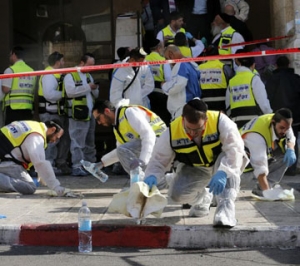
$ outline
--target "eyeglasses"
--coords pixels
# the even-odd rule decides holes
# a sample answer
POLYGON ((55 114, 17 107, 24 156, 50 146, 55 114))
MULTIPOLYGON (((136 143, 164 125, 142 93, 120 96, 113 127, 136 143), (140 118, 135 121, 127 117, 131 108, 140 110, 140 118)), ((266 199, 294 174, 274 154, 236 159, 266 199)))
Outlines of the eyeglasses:
POLYGON ((192 134, 193 132, 193 135, 200 135, 198 134, 202 133, 203 130, 205 130, 206 124, 206 119, 205 121, 201 127, 197 128, 192 128, 194 129, 187 127, 185 119, 183 119, 183 123, 184 129, 187 134, 192 134))

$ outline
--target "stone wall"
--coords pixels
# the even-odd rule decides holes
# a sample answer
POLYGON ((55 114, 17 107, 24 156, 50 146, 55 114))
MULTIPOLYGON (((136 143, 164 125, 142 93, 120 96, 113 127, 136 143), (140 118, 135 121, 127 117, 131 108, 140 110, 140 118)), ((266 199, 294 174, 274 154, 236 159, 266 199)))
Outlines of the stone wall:
POLYGON ((55 51, 57 51, 63 54, 64 54, 65 67, 73 67, 78 64, 82 55, 84 50, 83 45, 83 43, 79 41, 74 41, 70 42, 58 42, 60 43, 45 42, 43 45, 43 62, 46 67, 47 65, 47 59, 49 55, 55 51))

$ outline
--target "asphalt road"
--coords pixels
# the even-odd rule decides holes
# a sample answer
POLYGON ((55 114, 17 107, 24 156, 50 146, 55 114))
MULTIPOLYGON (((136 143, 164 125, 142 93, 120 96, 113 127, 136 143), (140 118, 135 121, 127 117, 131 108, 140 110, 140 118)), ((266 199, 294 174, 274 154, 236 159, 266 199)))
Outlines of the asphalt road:
POLYGON ((296 249, 283 250, 279 249, 266 249, 262 248, 258 249, 219 249, 197 250, 153 249, 123 249, 111 248, 107 249, 99 248, 94 248, 93 252, 88 254, 80 254, 75 247, 54 247, 10 246, 0 245, 0 265, 18 266, 22 265, 35 266, 55 266, 66 265, 75 266, 79 265, 98 266, 123 266, 127 265, 134 266, 150 266, 154 265, 165 266, 179 266, 186 265, 190 266, 199 265, 229 266, 278 265, 300 265, 300 248, 296 249))

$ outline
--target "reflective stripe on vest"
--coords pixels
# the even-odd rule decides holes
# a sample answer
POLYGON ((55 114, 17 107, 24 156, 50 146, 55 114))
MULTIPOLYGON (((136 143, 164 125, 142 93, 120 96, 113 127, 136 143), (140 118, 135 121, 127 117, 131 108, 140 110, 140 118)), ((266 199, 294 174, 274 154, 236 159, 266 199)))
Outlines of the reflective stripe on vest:
POLYGON ((246 122, 257 116, 262 114, 260 109, 256 102, 255 98, 253 94, 252 85, 252 79, 256 75, 249 71, 244 71, 242 72, 238 72, 229 82, 230 102, 231 116, 234 121, 239 121, 243 120, 246 122))
MULTIPOLYGON (((161 64, 157 64, 155 65, 149 65, 153 75, 155 81, 162 82, 164 81, 164 76, 163 65, 161 64)), ((150 62, 153 61, 162 61, 166 59, 160 55, 156 52, 152 52, 148 55, 147 55, 145 59, 150 62)))
MULTIPOLYGON (((232 43, 232 38, 235 31, 231 26, 228 26, 221 34, 220 40, 218 45, 220 46, 227 45, 232 43)), ((228 47, 226 48, 219 48, 219 53, 220 55, 224 55, 231 54, 232 53, 231 48, 232 47, 228 47)))
POLYGON ((199 69, 201 74, 200 77, 200 83, 202 91, 201 99, 207 103, 209 109, 216 110, 225 110, 225 101, 227 86, 228 85, 226 79, 223 69, 225 64, 219 60, 211 60, 199 65, 199 69))
POLYGON ((165 131, 166 127, 165 123, 161 120, 161 118, 154 113, 148 109, 142 106, 136 105, 131 105, 127 106, 124 106, 119 108, 117 115, 117 123, 114 128, 114 133, 118 142, 122 144, 132 141, 134 139, 139 139, 140 137, 138 133, 132 128, 127 119, 125 113, 127 108, 133 107, 137 107, 146 112, 147 114, 150 118, 149 124, 150 124, 157 137, 159 136, 165 131))
MULTIPOLYGON (((38 96, 39 102, 39 109, 38 109, 40 114, 47 112, 54 114, 58 113, 58 103, 56 102, 51 102, 46 100, 44 96, 44 94, 42 80, 44 76, 41 76, 39 82, 38 96)), ((62 75, 60 74, 53 74, 57 82, 57 85, 56 90, 58 90, 59 91, 62 84, 62 78, 61 80, 62 75)), ((54 69, 50 66, 44 69, 47 70, 51 70, 54 69)))
POLYGON ((15 121, 8 125, 1 128, 1 134, 6 138, 2 142, 0 148, 0 158, 3 159, 5 155, 9 154, 13 158, 12 160, 19 164, 23 165, 23 162, 19 161, 12 156, 11 151, 19 146, 20 152, 21 150, 23 161, 30 165, 30 162, 25 159, 22 151, 21 146, 25 139, 32 133, 38 133, 43 137, 44 141, 44 148, 47 149, 47 143, 46 130, 44 124, 39 122, 31 121, 15 121))
POLYGON ((179 48, 181 52, 184 57, 192 57, 192 51, 190 47, 184 46, 178 46, 178 48, 179 48))
MULTIPOLYGON (((4 97, 5 106, 10 106, 11 109, 16 110, 23 109, 27 109, 32 110, 33 108, 33 100, 35 80, 35 77, 27 76, 29 77, 25 77, 13 78, 12 80, 12 84, 11 91, 4 97)), ((27 72, 31 72, 34 70, 28 66, 24 61, 20 60, 15 63, 11 68, 13 73, 27 72)))
MULTIPOLYGON (((68 115, 70 119, 71 116, 74 120, 83 121, 89 121, 91 118, 89 114, 86 95, 80 96, 73 98, 68 98, 67 93, 66 95, 65 84, 63 87, 63 96, 66 100, 66 106, 65 111, 68 115), (69 105, 67 100, 71 100, 71 105, 70 103, 69 105)), ((71 74, 75 84, 75 87, 82 86, 83 83, 80 76, 78 72, 72 72, 74 73, 69 73, 71 74)), ((90 83, 90 74, 86 72, 87 83, 90 83)))
POLYGON ((176 154, 176 160, 185 164, 192 166, 200 166, 209 167, 213 165, 221 151, 221 143, 219 138, 218 125, 220 112, 212 111, 207 111, 207 115, 208 119, 201 140, 201 144, 199 148, 196 143, 189 138, 184 129, 183 123, 183 119, 181 116, 175 119, 170 125, 170 134, 171 146, 176 154))
POLYGON ((176 33, 180 32, 185 33, 185 29, 184 28, 180 28, 180 30, 175 33, 172 32, 170 27, 169 25, 167 26, 166 27, 162 29, 163 37, 163 41, 164 39, 164 37, 167 36, 172 36, 173 38, 173 39, 168 40, 167 42, 169 43, 173 43, 174 41, 174 37, 175 37, 176 33))

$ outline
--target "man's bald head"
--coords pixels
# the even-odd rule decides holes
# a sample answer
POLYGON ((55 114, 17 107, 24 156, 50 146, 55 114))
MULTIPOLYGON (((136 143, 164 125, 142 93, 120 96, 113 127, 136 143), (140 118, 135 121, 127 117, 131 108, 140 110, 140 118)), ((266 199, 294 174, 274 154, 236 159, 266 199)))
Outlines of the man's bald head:
POLYGON ((232 6, 233 5, 227 4, 224 9, 224 13, 225 13, 229 15, 234 16, 236 12, 235 11, 234 7, 232 6))
POLYGON ((166 59, 179 59, 183 58, 183 56, 179 48, 175 45, 171 44, 172 45, 168 45, 165 49, 165 50, 164 54, 166 59))

